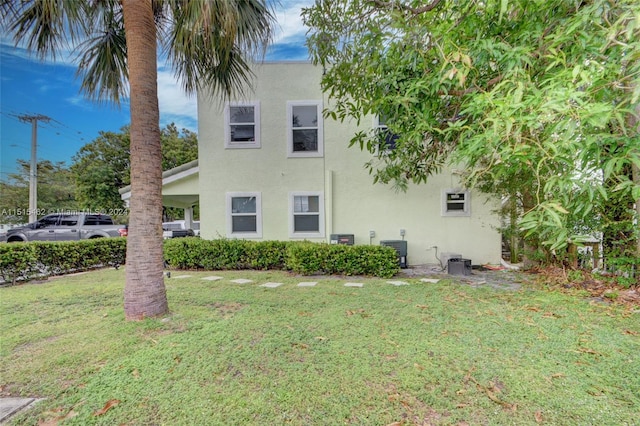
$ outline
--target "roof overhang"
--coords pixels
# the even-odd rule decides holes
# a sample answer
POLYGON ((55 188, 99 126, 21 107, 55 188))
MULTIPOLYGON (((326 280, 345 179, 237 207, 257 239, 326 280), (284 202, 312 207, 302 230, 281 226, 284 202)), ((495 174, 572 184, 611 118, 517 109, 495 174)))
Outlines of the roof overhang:
MULTIPOLYGON (((194 160, 190 162, 166 171, 162 173, 163 202, 163 206, 187 208, 199 203, 199 193, 197 185, 193 188, 185 193, 175 194, 171 194, 165 193, 165 187, 172 185, 178 184, 189 179, 193 179, 194 175, 197 179, 199 172, 199 167, 198 160, 194 160)), ((129 185, 118 190, 122 198, 121 199, 128 203, 131 197, 131 186, 129 185)))

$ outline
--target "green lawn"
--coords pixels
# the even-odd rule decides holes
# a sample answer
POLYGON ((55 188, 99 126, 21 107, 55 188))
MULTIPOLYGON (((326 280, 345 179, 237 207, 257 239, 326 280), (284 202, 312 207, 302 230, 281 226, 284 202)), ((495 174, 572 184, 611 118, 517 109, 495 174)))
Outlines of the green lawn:
POLYGON ((14 424, 115 425, 330 425, 349 424, 372 425, 479 425, 640 425, 640 312, 528 287, 515 292, 472 287, 447 280, 432 285, 408 278, 409 286, 393 286, 380 279, 357 279, 364 288, 346 288, 342 279, 322 278, 316 287, 299 288, 297 282, 312 280, 278 272, 191 272, 188 279, 166 279, 172 316, 162 319, 125 323, 122 307, 123 271, 105 270, 33 284, 0 288, 1 343, 0 354, 0 393, 48 398, 14 420, 14 424), (257 286, 268 281, 284 282, 282 287, 271 289, 257 286), (256 283, 240 285, 229 281, 238 277, 254 279, 256 283), (200 279, 211 274, 225 277, 216 283, 200 279))

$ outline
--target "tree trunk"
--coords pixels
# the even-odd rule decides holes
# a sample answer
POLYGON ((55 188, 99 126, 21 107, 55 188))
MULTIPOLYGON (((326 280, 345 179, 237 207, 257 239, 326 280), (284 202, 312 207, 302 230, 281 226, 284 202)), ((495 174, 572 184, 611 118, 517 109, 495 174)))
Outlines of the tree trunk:
MULTIPOLYGON (((537 237, 523 237, 524 248, 523 253, 523 267, 527 270, 540 266, 540 261, 538 260, 537 253, 539 246, 537 242, 537 237)), ((522 200, 523 212, 526 212, 530 210, 535 206, 535 202, 533 194, 528 189, 522 192, 522 200)))
POLYGON ((126 270, 126 279, 124 293, 124 311, 127 320, 138 320, 148 317, 160 316, 169 312, 163 276, 162 219, 162 186, 161 147, 157 85, 156 28, 152 8, 152 0, 122 0, 127 49, 130 90, 130 111, 131 117, 130 138, 131 190, 129 231, 127 239, 126 270))
MULTIPOLYGON (((630 122, 632 135, 635 134, 636 138, 640 139, 640 102, 635 107, 635 114, 631 114, 630 122)), ((640 186, 640 168, 634 163, 632 166, 632 178, 635 185, 640 186)), ((636 221, 636 226, 640 226, 640 199, 635 199, 636 221)), ((636 250, 635 248, 636 257, 640 259, 640 236, 638 231, 636 228, 636 250)))

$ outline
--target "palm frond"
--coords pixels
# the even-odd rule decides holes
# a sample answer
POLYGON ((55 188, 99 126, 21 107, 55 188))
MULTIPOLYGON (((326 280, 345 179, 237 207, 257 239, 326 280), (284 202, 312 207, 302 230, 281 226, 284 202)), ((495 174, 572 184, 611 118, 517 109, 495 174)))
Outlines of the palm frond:
POLYGON ((2 11, 2 26, 4 31, 11 33, 16 44, 24 43, 27 49, 36 53, 41 59, 50 56, 55 58, 56 54, 67 47, 69 43, 82 37, 86 30, 86 15, 90 10, 90 6, 83 1, 49 0, 24 0, 20 1, 2 0, 0 7, 2 11))
POLYGON ((250 69, 249 62, 264 54, 266 48, 271 39, 275 18, 264 0, 233 0, 196 1, 183 0, 169 2, 171 21, 169 32, 170 36, 165 39, 166 54, 174 69, 176 75, 188 93, 193 93, 200 87, 208 87, 212 94, 221 94, 226 98, 247 88, 252 76, 250 69))
POLYGON ((112 101, 119 104, 122 99, 128 97, 128 82, 127 49, 124 25, 121 8, 117 2, 104 2, 93 9, 92 17, 94 32, 75 48, 78 53, 78 67, 76 75, 81 78, 81 89, 89 98, 100 101, 112 101))

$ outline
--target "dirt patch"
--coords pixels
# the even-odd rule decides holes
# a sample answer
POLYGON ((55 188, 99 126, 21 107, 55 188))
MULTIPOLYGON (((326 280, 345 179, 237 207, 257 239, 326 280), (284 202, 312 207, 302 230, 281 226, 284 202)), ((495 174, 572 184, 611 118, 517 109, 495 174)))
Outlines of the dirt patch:
POLYGON ((234 302, 230 302, 226 303, 217 302, 209 305, 208 306, 217 312, 225 319, 229 318, 239 311, 245 307, 245 305, 238 303, 234 302))
POLYGON ((557 290, 572 293, 581 292, 592 298, 599 301, 623 304, 635 309, 640 308, 640 284, 628 288, 618 284, 614 276, 606 276, 594 274, 587 271, 579 270, 568 270, 564 268, 554 267, 546 267, 548 268, 540 269, 531 274, 536 276, 536 282, 557 290))
POLYGON ((403 268, 397 277, 414 278, 419 278, 446 279, 456 281, 460 283, 476 287, 486 286, 500 290, 514 291, 520 289, 523 284, 531 280, 531 277, 525 273, 506 269, 500 270, 492 270, 483 268, 479 269, 472 269, 471 275, 451 275, 438 266, 430 265, 420 265, 404 269, 403 268))

